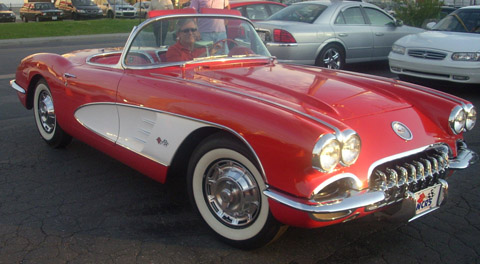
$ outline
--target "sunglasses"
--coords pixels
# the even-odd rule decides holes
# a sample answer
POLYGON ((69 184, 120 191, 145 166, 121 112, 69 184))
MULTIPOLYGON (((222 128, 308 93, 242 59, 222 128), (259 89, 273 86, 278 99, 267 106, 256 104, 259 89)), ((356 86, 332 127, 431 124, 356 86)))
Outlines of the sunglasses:
POLYGON ((182 32, 186 34, 190 32, 193 33, 197 31, 197 28, 185 28, 187 29, 183 29, 179 31, 182 32))

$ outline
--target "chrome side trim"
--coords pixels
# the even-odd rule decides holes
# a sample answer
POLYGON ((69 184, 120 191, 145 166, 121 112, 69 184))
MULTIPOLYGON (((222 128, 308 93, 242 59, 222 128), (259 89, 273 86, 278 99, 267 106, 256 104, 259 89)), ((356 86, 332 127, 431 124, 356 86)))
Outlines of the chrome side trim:
POLYGON ((272 42, 268 42, 264 45, 274 47, 297 47, 298 45, 298 43, 278 43, 272 42))
POLYGON ((10 82, 10 86, 18 92, 19 92, 23 94, 27 93, 26 92, 26 90, 22 88, 22 87, 17 84, 15 80, 11 80, 10 82))
POLYGON ((374 204, 381 201, 385 199, 384 193, 380 191, 370 192, 365 191, 359 192, 353 194, 349 197, 343 199, 337 203, 331 204, 327 204, 323 205, 318 203, 314 201, 310 201, 311 204, 301 202, 297 199, 288 197, 286 194, 270 189, 263 190, 263 192, 266 196, 280 203, 290 207, 304 212, 311 213, 332 213, 345 211, 352 210, 374 204))

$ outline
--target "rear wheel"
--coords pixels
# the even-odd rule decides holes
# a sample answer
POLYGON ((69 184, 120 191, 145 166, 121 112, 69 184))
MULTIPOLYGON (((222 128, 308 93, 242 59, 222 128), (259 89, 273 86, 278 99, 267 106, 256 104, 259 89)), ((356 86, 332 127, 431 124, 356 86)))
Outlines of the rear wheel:
POLYGON ((261 247, 276 239, 287 229, 275 220, 269 210, 268 200, 261 192, 267 187, 249 151, 244 146, 228 136, 216 134, 211 136, 202 142, 193 154, 189 164, 187 181, 189 194, 194 205, 208 226, 218 235, 220 239, 233 246, 246 249, 251 249, 261 247))
POLYGON ((336 44, 329 44, 323 48, 316 60, 316 65, 322 67, 324 67, 330 69, 343 69, 345 64, 345 53, 343 49, 340 45, 336 44))
POLYGON ((46 81, 42 79, 37 84, 35 89, 34 98, 34 116, 38 131, 43 139, 51 146, 57 148, 64 147, 70 143, 72 138, 59 126, 57 122, 53 99, 50 90, 46 81))

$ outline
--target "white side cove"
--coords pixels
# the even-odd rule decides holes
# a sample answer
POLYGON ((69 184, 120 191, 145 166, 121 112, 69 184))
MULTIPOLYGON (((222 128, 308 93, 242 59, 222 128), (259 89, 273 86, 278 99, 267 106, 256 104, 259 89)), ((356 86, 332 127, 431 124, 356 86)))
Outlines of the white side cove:
POLYGON ((91 104, 80 107, 75 113, 75 117, 82 125, 103 137, 117 144, 166 166, 169 166, 177 149, 187 136, 195 130, 210 125, 194 120, 158 111, 153 109, 107 103, 103 104, 91 104))

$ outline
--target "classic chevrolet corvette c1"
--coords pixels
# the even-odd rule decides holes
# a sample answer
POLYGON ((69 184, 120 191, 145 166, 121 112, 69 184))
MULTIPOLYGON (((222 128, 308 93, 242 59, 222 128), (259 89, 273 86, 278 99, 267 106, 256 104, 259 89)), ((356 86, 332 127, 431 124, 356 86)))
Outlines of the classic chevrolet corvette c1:
POLYGON ((176 11, 152 11, 151 18, 134 28, 124 48, 82 50, 64 54, 34 54, 23 59, 11 84, 25 107, 33 110, 36 124, 42 138, 53 147, 65 147, 73 137, 98 149, 160 182, 184 176, 191 200, 205 222, 223 240, 236 247, 251 248, 263 246, 276 238, 289 226, 311 228, 337 224, 374 213, 404 221, 411 220, 437 209, 446 201, 448 179, 454 169, 464 169, 477 160, 477 154, 468 149, 462 134, 473 128, 476 120, 476 109, 470 102, 442 92, 391 79, 309 66, 280 64, 271 56, 248 19, 235 14, 212 14, 210 9, 197 14, 192 8, 176 11), (215 42, 200 38, 200 21, 216 20, 225 23, 227 38, 215 42), (186 53, 182 60, 174 56, 181 49, 186 53), (189 46, 178 47, 186 40, 195 41, 189 46))

